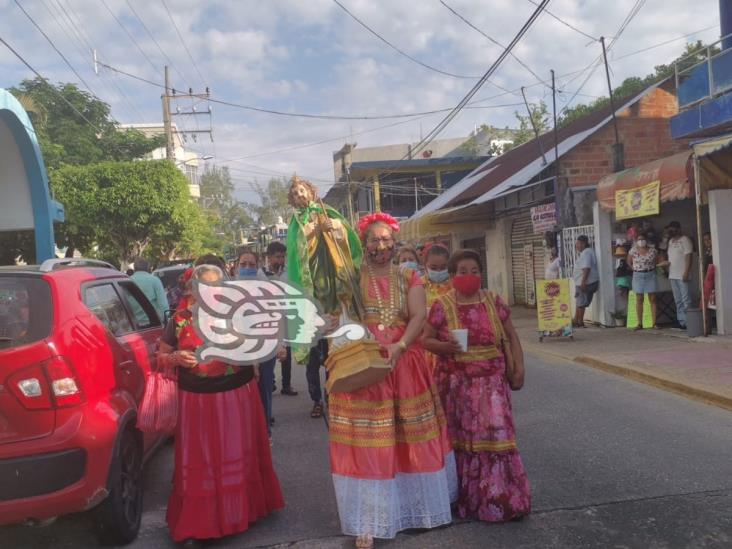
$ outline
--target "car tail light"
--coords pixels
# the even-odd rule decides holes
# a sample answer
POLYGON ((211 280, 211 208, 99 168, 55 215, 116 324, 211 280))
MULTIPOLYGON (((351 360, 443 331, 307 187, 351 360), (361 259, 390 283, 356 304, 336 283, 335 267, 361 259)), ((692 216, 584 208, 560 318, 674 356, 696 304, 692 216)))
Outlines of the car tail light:
POLYGON ((56 407, 64 407, 76 405, 83 401, 83 395, 73 369, 63 357, 55 357, 37 365, 18 371, 9 378, 7 384, 11 391, 25 408, 31 410, 47 410, 56 407))
POLYGON ((26 408, 30 410, 52 409, 51 394, 45 373, 40 365, 37 365, 32 367, 21 370, 10 376, 6 385, 21 403, 26 408))
POLYGON ((62 357, 55 357, 45 364, 45 368, 48 376, 56 405, 60 407, 71 406, 78 404, 82 402, 82 393, 73 370, 66 360, 62 357))

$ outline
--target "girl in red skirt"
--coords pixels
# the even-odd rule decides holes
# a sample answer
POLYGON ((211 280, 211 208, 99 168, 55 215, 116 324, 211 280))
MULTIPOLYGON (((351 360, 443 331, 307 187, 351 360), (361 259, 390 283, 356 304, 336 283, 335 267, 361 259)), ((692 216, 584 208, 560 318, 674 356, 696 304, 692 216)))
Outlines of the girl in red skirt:
POLYGON ((172 491, 166 516, 172 539, 179 541, 219 538, 248 530, 250 524, 276 510, 285 507, 280 486, 272 464, 268 435, 253 366, 234 366, 218 361, 205 364, 197 364, 195 351, 203 342, 194 331, 191 310, 194 304, 191 288, 192 281, 215 282, 224 277, 222 271, 216 266, 202 265, 192 270, 181 305, 165 329, 160 348, 160 359, 178 367, 179 415, 175 438, 175 466, 172 491))

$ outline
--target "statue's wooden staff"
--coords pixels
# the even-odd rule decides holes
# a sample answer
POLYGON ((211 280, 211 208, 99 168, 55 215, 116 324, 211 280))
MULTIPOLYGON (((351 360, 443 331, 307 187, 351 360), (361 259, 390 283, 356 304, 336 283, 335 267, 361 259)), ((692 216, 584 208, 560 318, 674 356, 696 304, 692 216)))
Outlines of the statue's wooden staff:
MULTIPOLYGON (((352 296, 356 309, 356 312, 362 322, 365 317, 365 309, 360 291, 360 282, 357 278, 355 268, 350 267, 353 265, 351 258, 346 259, 341 248, 335 241, 334 236, 334 243, 339 255, 340 259, 346 267, 352 286, 354 292, 352 296)), ((322 198, 318 197, 318 201, 322 210, 322 218, 318 216, 322 231, 333 232, 333 228, 328 217, 326 208, 322 198)))

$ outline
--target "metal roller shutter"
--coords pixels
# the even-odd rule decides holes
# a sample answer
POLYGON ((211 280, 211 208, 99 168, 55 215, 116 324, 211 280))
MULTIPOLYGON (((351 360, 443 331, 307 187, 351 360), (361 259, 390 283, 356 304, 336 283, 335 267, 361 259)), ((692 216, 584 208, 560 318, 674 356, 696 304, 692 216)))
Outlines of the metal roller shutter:
POLYGON ((483 264, 482 283, 483 288, 487 288, 487 271, 488 267, 486 263, 487 258, 485 242, 485 237, 470 239, 462 241, 462 248, 475 250, 480 256, 483 264))
POLYGON ((527 211, 526 215, 513 220, 511 235, 511 249, 512 271, 514 302, 519 304, 535 306, 535 280, 543 278, 544 274, 546 254, 542 235, 533 234, 533 228, 530 216, 527 211), (533 265, 532 273, 527 273, 529 260, 533 265))

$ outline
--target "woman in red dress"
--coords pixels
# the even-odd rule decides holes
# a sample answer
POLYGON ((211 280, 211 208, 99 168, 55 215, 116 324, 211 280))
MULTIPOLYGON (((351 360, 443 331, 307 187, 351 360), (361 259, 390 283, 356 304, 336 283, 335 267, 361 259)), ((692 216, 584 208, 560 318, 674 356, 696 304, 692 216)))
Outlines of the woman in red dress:
POLYGON ((373 538, 394 538, 400 530, 415 528, 431 528, 451 522, 450 502, 457 489, 454 459, 447 436, 445 420, 431 370, 428 366, 419 340, 426 312, 425 295, 419 275, 412 269, 401 269, 392 262, 394 242, 393 234, 399 226, 391 216, 379 213, 362 218, 359 228, 367 253, 366 263, 361 267, 361 290, 365 307, 365 322, 370 333, 382 345, 393 370, 380 382, 352 392, 332 393, 329 398, 330 453, 332 471, 342 529, 345 534, 357 536, 356 547, 373 547, 373 538))
POLYGON ((223 279, 223 272, 216 266, 202 265, 193 269, 180 307, 165 329, 160 348, 160 360, 178 366, 179 414, 175 437, 175 466, 172 491, 166 516, 172 539, 179 541, 219 538, 248 530, 250 524, 276 510, 285 507, 278 479, 273 468, 266 425, 253 366, 233 366, 219 361, 203 364, 196 363, 195 349, 203 343, 194 330, 192 310, 195 300, 191 293, 191 283, 195 280, 211 283, 223 279))
POLYGON ((517 447, 511 402, 511 387, 517 390, 523 385, 524 375, 523 354, 517 334, 510 320, 510 310, 499 297, 481 289, 482 262, 478 253, 472 250, 461 250, 451 257, 448 266, 454 289, 436 300, 431 309, 425 329, 424 346, 438 355, 436 378, 447 419, 449 433, 455 452, 460 493, 455 510, 460 518, 471 518, 491 522, 514 520, 530 513, 531 500, 529 482, 517 447), (453 334, 452 330, 467 330, 468 349, 465 353, 453 334), (506 348, 511 348, 512 364, 507 367, 506 348))

